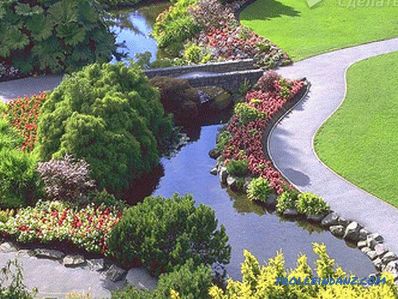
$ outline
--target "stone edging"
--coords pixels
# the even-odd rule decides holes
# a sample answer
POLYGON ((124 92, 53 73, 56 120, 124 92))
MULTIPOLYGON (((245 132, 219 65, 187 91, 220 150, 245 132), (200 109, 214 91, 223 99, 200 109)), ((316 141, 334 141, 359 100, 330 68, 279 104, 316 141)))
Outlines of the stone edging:
POLYGON ((113 282, 125 281, 128 271, 121 268, 107 259, 101 258, 86 258, 80 254, 67 254, 64 252, 59 250, 44 248, 28 249, 23 247, 19 248, 16 244, 10 241, 0 242, 0 253, 15 253, 18 255, 26 255, 33 256, 39 259, 47 259, 56 261, 68 268, 85 268, 94 271, 100 272, 103 276, 105 278, 113 282))
MULTIPOLYGON (((348 220, 340 216, 335 211, 330 211, 328 214, 319 216, 308 216, 307 221, 317 224, 327 229, 336 237, 350 243, 355 244, 357 248, 361 250, 372 262, 376 270, 378 275, 382 272, 387 272, 392 274, 396 285, 398 285, 398 256, 384 245, 384 238, 378 233, 372 233, 356 221, 348 220)), ((275 127, 286 115, 290 113, 293 108, 306 98, 311 85, 307 82, 306 87, 293 99, 289 102, 279 111, 275 115, 265 130, 263 140, 267 141, 264 152, 267 158, 274 164, 269 154, 268 138, 275 127)), ((211 173, 218 176, 221 184, 233 189, 235 180, 233 177, 228 175, 225 165, 218 158, 216 167, 211 170, 211 173)), ((294 217, 298 216, 297 212, 293 211, 286 211, 282 216, 289 217, 294 217)), ((249 181, 247 181, 244 188, 246 189, 249 181)), ((281 173, 285 180, 287 180, 281 173)))

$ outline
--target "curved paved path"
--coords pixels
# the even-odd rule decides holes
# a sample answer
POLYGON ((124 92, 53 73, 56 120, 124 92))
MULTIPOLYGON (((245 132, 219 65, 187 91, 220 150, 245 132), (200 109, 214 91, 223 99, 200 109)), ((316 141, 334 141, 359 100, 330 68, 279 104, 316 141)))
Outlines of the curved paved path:
POLYGON ((319 128, 338 107, 344 101, 346 88, 345 77, 346 70, 351 64, 370 57, 392 52, 398 51, 398 38, 340 50, 318 56, 296 63, 292 66, 282 68, 277 72, 286 77, 291 79, 306 77, 312 84, 309 95, 301 102, 275 126, 268 140, 268 150, 275 165, 291 183, 295 185, 302 191, 310 191, 320 195, 330 204, 331 208, 346 218, 355 220, 364 225, 372 232, 378 232, 384 236, 386 243, 393 252, 398 252, 398 210, 386 203, 353 185, 334 173, 319 161, 313 149, 313 138, 319 128))

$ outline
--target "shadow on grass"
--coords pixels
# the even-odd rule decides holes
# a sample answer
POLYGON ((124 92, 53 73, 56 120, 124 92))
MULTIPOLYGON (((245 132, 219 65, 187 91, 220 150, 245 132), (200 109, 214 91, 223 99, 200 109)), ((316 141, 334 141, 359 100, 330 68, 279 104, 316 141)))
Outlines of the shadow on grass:
POLYGON ((245 13, 241 14, 240 17, 241 20, 269 20, 274 18, 278 18, 283 16, 298 17, 300 16, 300 12, 296 10, 292 7, 286 5, 276 0, 259 0, 255 1, 245 9, 245 13), (257 5, 253 6, 254 2, 257 5))

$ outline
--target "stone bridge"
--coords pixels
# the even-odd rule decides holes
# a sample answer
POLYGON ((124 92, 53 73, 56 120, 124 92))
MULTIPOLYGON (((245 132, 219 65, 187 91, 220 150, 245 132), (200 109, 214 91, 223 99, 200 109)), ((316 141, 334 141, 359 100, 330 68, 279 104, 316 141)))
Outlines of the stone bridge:
POLYGON ((157 76, 162 76, 178 78, 188 80, 192 87, 213 86, 221 87, 231 92, 237 92, 244 81, 254 85, 262 75, 264 70, 255 68, 253 59, 246 59, 244 60, 230 61, 187 66, 162 68, 146 70, 145 73, 150 78, 157 76))

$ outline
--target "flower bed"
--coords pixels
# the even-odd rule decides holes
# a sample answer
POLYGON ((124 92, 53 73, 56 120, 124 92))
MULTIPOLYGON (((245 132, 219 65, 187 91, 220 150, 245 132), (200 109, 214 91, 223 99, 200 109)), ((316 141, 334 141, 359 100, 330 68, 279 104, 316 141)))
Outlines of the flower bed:
POLYGON ((37 138, 37 124, 41 106, 47 98, 47 94, 43 92, 39 94, 28 97, 19 98, 9 102, 6 117, 12 126, 16 128, 24 139, 21 149, 24 151, 32 151, 37 138))
MULTIPOLYGON (((254 108, 267 117, 262 117, 249 122, 246 124, 242 124, 238 116, 234 115, 225 129, 229 132, 231 137, 222 150, 222 157, 226 165, 229 160, 236 160, 247 159, 249 163, 249 170, 252 175, 264 177, 270 184, 277 194, 281 193, 290 186, 283 178, 281 174, 273 167, 272 162, 267 159, 263 146, 263 136, 268 125, 275 115, 285 104, 293 99, 304 87, 305 81, 288 81, 277 77, 272 83, 268 90, 264 88, 250 91, 246 94, 245 103, 250 107, 254 108)), ((270 74, 264 76, 271 76, 270 74)))
POLYGON ((268 68, 292 63, 287 54, 273 44, 268 40, 258 35, 246 27, 242 26, 236 16, 241 8, 247 1, 236 1, 230 4, 223 4, 218 0, 178 0, 170 9, 159 15, 154 28, 154 35, 158 42, 159 46, 173 51, 185 49, 182 58, 174 61, 176 64, 191 63, 201 63, 209 61, 235 60, 249 58, 254 58, 258 66, 268 68), (192 51, 194 45, 202 50, 200 51, 196 50, 196 60, 186 59, 192 51))
POLYGON ((35 207, 29 207, 21 209, 14 216, 10 216, 5 222, 0 222, 0 232, 5 235, 15 237, 18 242, 27 243, 37 241, 43 243, 48 243, 54 241, 69 241, 74 245, 87 251, 88 252, 109 255, 107 240, 112 229, 118 222, 123 214, 117 210, 102 206, 96 207, 90 204, 81 209, 71 207, 63 202, 55 201, 53 202, 38 202, 35 207))

